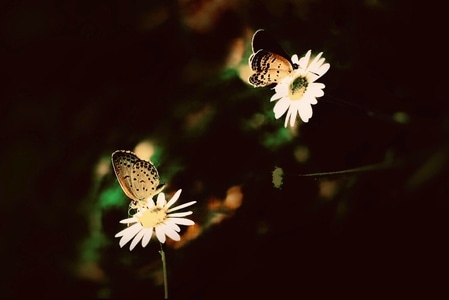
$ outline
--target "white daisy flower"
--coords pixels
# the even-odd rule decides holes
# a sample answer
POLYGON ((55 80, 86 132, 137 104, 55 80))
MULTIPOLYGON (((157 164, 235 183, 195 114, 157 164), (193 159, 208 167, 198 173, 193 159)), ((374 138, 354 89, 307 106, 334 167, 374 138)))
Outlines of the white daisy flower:
POLYGON ((276 119, 287 113, 284 125, 286 128, 289 123, 293 128, 298 113, 303 122, 307 122, 312 116, 312 106, 318 102, 316 98, 324 95, 323 91, 325 84, 314 82, 330 69, 330 63, 324 63, 325 59, 321 58, 322 52, 311 60, 311 50, 309 50, 304 57, 298 60, 298 56, 296 54, 292 56, 292 62, 299 67, 282 79, 275 87, 275 94, 271 97, 270 101, 278 101, 275 105, 273 110, 275 114, 276 119))
POLYGON ((157 238, 161 243, 165 243, 167 236, 176 241, 180 241, 180 236, 178 233, 180 229, 179 225, 189 226, 195 224, 192 220, 184 218, 184 217, 192 214, 192 211, 173 213, 174 211, 193 205, 197 201, 192 201, 169 209, 178 199, 182 191, 180 188, 167 203, 165 199, 165 193, 158 193, 156 204, 150 197, 147 201, 146 207, 140 208, 138 212, 131 217, 120 221, 120 223, 129 224, 135 223, 115 235, 115 237, 121 237, 119 244, 121 248, 132 239, 130 246, 130 250, 133 250, 139 241, 142 241, 142 246, 145 247, 149 242, 153 234, 154 230, 157 238))

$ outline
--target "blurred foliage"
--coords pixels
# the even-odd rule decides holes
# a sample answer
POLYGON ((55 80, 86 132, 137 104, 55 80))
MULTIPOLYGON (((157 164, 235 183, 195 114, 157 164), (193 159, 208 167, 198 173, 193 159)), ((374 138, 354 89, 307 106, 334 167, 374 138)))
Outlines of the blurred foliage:
POLYGON ((118 221, 127 217, 128 202, 111 169, 110 156, 115 149, 137 150, 157 165, 168 194, 182 187, 181 202, 197 200, 192 217, 198 225, 183 231, 183 243, 166 242, 169 299, 300 298, 329 292, 332 296, 373 293, 405 295, 441 291, 446 281, 443 275, 447 267, 448 153, 449 106, 440 90, 442 86, 439 45, 433 38, 443 30, 438 13, 444 10, 428 2, 417 5, 407 1, 381 0, 328 0, 236 1, 205 0, 141 1, 9 1, 1 6, 0 52, 3 72, 2 165, 1 197, 3 207, 1 256, 4 260, 0 297, 21 298, 31 292, 41 298, 119 298, 142 297, 162 299, 161 263, 156 241, 132 251, 119 247, 114 235, 122 228, 118 221), (246 82, 252 32, 260 28, 268 29, 288 53, 302 55, 311 48, 314 53, 322 51, 331 68, 319 81, 327 85, 310 121, 290 130, 283 127, 284 119, 274 120, 270 88, 253 88, 246 82), (382 166, 368 171, 310 176, 301 175, 361 168, 369 165, 382 166), (272 181, 274 169, 282 169, 282 183, 272 181), (146 153, 137 146, 152 145, 146 153))

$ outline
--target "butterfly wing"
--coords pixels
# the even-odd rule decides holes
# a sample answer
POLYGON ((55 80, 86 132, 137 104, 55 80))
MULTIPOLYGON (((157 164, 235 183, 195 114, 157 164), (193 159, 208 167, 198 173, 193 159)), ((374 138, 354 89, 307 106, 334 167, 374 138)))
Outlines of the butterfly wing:
POLYGON ((132 180, 131 176, 135 163, 140 160, 135 154, 130 151, 121 150, 117 150, 111 155, 113 168, 118 181, 124 193, 130 198, 135 201, 139 200, 133 191, 132 186, 132 180))
POLYGON ((277 54, 262 49, 251 55, 249 61, 251 68, 254 72, 249 78, 249 83, 256 87, 260 87, 267 86, 272 84, 276 84, 283 78, 288 75, 293 71, 293 67, 291 63, 285 58, 277 54))
POLYGON ((113 168, 120 185, 125 194, 135 202, 137 202, 151 197, 159 192, 163 189, 164 185, 160 186, 159 183, 159 175, 157 170, 154 165, 150 162, 142 160, 136 156, 133 152, 126 150, 117 150, 111 156, 113 168))
POLYGON ((272 86, 278 83, 283 78, 292 72, 295 68, 288 55, 278 43, 263 29, 259 29, 254 34, 252 40, 252 50, 253 52, 249 59, 250 66, 254 73, 248 79, 249 83, 256 87, 272 86))
POLYGON ((159 186, 159 175, 157 170, 153 164, 148 161, 140 160, 135 163, 131 174, 132 188, 133 192, 139 200, 143 200, 149 198, 147 197, 152 197, 163 189, 163 186, 159 186))

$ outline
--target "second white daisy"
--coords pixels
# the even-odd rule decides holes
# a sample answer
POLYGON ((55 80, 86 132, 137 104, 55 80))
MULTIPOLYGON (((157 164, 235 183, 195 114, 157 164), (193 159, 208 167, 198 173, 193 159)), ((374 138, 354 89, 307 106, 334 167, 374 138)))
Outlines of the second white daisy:
POLYGON ((158 193, 156 204, 150 197, 147 201, 146 207, 142 208, 132 217, 120 221, 120 223, 129 224, 133 224, 116 234, 115 237, 121 237, 119 244, 122 247, 131 240, 130 249, 131 250, 141 241, 144 248, 150 241, 154 231, 157 238, 161 243, 165 243, 167 236, 176 241, 180 240, 179 232, 181 228, 177 225, 182 225, 189 226, 194 224, 193 221, 184 217, 192 214, 192 211, 173 213, 171 212, 190 206, 196 203, 196 201, 192 201, 169 209, 178 199, 182 191, 180 188, 173 196, 170 201, 166 202, 164 193, 158 193))
POLYGON ((275 94, 271 97, 270 101, 277 101, 273 109, 276 119, 278 119, 287 112, 284 125, 286 128, 288 124, 293 127, 298 114, 303 122, 308 122, 313 113, 311 105, 317 104, 317 98, 324 95, 323 89, 325 88, 325 84, 314 82, 328 71, 330 67, 330 63, 324 63, 325 59, 321 58, 322 52, 311 60, 311 50, 310 50, 300 60, 296 54, 292 56, 292 62, 298 66, 293 72, 281 80, 275 87, 275 94))

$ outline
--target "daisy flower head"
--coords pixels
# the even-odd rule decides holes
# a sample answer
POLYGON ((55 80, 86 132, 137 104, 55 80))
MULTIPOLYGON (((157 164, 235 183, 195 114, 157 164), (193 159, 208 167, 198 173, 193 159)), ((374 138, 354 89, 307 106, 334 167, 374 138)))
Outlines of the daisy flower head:
POLYGON ((296 54, 292 56, 292 63, 297 66, 289 75, 284 77, 275 87, 275 94, 271 97, 270 101, 277 101, 273 109, 277 120, 286 113, 284 126, 287 127, 288 123, 292 128, 295 124, 297 114, 303 122, 307 122, 312 116, 312 105, 317 103, 317 98, 324 95, 323 89, 325 85, 316 81, 330 69, 330 63, 324 63, 325 59, 321 57, 322 52, 312 59, 311 56, 311 50, 309 50, 304 57, 299 59, 296 54))
POLYGON ((192 214, 192 211, 172 213, 173 212, 195 204, 196 200, 171 208, 172 205, 178 200, 182 190, 180 188, 167 203, 164 193, 159 193, 155 204, 154 199, 148 198, 146 206, 141 208, 132 217, 119 221, 129 226, 115 235, 115 237, 121 237, 119 244, 122 247, 131 240, 130 251, 141 241, 142 247, 146 247, 154 233, 161 244, 166 242, 166 235, 177 242, 181 239, 179 233, 180 229, 179 225, 189 226, 194 224, 193 221, 184 217, 192 214))

